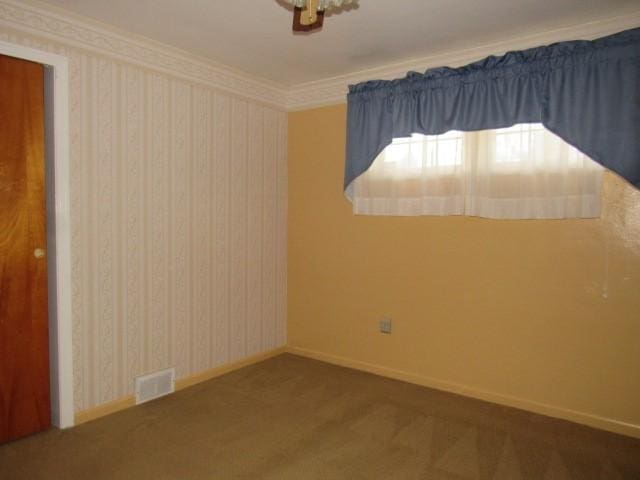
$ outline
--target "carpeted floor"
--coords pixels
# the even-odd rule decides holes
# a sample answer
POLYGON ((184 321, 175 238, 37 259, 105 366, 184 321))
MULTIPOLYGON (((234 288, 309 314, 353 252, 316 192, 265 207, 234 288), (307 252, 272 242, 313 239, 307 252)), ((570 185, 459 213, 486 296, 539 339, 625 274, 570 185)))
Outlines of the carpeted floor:
POLYGON ((640 441, 505 407, 453 395, 285 354, 166 397, 62 432, 54 430, 0 446, 0 479, 90 479, 173 479, 188 480, 209 479, 510 479, 552 479, 595 480, 640 479, 640 441))

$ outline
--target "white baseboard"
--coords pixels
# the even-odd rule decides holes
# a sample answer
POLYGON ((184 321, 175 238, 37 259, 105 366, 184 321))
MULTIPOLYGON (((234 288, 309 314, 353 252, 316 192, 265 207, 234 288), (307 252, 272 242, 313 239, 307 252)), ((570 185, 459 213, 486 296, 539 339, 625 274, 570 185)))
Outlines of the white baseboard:
POLYGON ((382 366, 294 346, 287 346, 287 352, 309 358, 386 377, 457 394, 552 417, 570 421, 603 430, 636 438, 640 438, 640 425, 633 424, 573 410, 540 403, 533 401, 482 390, 477 388, 444 381, 409 372, 402 371, 382 366))

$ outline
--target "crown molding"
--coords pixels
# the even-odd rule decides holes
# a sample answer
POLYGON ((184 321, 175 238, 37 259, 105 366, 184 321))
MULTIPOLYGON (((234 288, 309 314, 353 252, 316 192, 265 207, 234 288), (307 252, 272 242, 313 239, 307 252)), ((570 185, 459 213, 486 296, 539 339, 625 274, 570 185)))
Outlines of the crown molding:
POLYGON ((286 108, 290 111, 302 110, 346 102, 346 97, 349 85, 374 79, 387 80, 403 77, 410 71, 423 72, 430 68, 444 66, 456 67, 464 65, 491 55, 499 55, 511 50, 519 50, 562 41, 581 39, 590 40, 628 29, 640 26, 640 11, 627 15, 614 17, 523 36, 518 36, 481 46, 438 54, 351 73, 322 80, 295 85, 289 88, 286 108))
POLYGON ((417 58, 316 81, 289 86, 254 77, 230 67, 190 53, 110 26, 38 1, 0 0, 0 27, 25 32, 79 49, 86 50, 138 65, 221 90, 289 111, 302 110, 346 102, 348 85, 374 79, 391 79, 403 77, 409 71, 424 71, 431 68, 445 65, 455 67, 492 55, 562 41, 580 39, 589 40, 634 27, 640 26, 640 11, 622 16, 618 16, 512 38, 471 48, 439 53, 431 56, 417 58))
POLYGON ((0 27, 28 33, 73 47, 135 64, 208 86, 284 109, 287 103, 287 88, 265 80, 254 78, 244 73, 176 48, 139 36, 127 33, 99 22, 82 17, 52 6, 33 1, 0 0, 0 27))

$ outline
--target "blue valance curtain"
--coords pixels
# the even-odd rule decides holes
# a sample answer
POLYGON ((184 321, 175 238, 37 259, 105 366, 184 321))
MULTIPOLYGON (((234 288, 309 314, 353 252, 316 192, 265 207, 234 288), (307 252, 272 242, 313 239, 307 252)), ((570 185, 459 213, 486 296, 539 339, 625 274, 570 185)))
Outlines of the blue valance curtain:
POLYGON ((520 51, 510 52, 500 57, 493 56, 460 68, 434 68, 423 74, 411 72, 404 78, 390 81, 370 81, 350 86, 348 95, 347 148, 344 185, 348 195, 351 182, 367 170, 380 152, 396 137, 407 137, 414 133, 437 135, 451 130, 470 131, 503 128, 520 123, 540 123, 602 165, 616 172, 640 189, 640 27, 592 41, 571 41, 520 51))

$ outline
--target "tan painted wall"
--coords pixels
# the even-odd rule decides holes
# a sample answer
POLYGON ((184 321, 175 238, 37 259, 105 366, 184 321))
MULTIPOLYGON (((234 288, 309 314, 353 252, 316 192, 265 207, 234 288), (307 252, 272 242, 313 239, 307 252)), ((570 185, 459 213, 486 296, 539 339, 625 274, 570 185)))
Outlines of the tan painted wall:
POLYGON ((429 217, 407 218, 354 216, 342 190, 345 143, 345 105, 289 113, 289 169, 288 344, 325 357, 337 357, 413 374, 418 377, 490 393, 489 397, 514 397, 525 401, 640 426, 640 193, 611 174, 607 174, 604 189, 604 212, 600 220, 500 221, 466 217, 429 217), (378 334, 377 321, 384 314, 393 316, 393 335, 378 334))
MULTIPOLYGON (((75 410, 80 412, 132 394, 135 376, 174 366, 179 380, 286 344, 286 157, 287 113, 184 78, 190 62, 157 56, 134 38, 98 34, 79 19, 43 21, 38 15, 23 14, 19 8, 0 6, 0 17, 16 16, 11 28, 0 18, 0 40, 60 54, 69 59, 70 95, 70 137, 73 349, 75 410), (149 64, 162 64, 162 70, 149 64)), ((194 73, 206 78, 207 68, 194 68, 194 73)))

